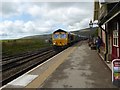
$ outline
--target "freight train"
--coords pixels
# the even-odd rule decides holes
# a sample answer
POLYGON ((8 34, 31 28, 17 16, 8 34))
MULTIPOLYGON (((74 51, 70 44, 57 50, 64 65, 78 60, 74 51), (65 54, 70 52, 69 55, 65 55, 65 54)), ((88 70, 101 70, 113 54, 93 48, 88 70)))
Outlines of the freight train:
POLYGON ((58 49, 65 48, 77 42, 81 39, 80 36, 77 35, 73 33, 71 33, 61 29, 57 29, 59 30, 54 31, 52 35, 52 44, 54 48, 54 49, 58 49))

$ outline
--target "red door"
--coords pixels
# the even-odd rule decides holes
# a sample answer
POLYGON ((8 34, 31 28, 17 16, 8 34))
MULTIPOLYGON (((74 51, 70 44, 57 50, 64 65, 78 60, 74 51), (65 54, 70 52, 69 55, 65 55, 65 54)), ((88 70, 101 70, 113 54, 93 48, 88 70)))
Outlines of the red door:
POLYGON ((116 59, 120 58, 119 55, 120 51, 119 53, 119 48, 114 46, 112 48, 112 60, 115 59, 116 59))

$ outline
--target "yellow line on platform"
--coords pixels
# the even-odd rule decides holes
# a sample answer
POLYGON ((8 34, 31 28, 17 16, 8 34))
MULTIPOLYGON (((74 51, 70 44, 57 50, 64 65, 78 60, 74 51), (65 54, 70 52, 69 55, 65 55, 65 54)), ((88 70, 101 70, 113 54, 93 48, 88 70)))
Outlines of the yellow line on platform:
POLYGON ((42 83, 56 70, 60 65, 61 64, 65 61, 68 56, 75 50, 77 46, 73 47, 71 47, 66 50, 65 52, 68 52, 63 54, 65 55, 61 54, 55 58, 57 59, 56 61, 53 65, 49 65, 51 66, 46 70, 39 76, 24 88, 39 88, 42 83))

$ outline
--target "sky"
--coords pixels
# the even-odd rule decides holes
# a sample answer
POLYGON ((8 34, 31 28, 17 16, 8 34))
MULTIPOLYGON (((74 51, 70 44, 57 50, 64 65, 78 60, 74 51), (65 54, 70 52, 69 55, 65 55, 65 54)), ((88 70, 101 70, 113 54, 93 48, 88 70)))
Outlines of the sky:
POLYGON ((92 18, 93 20, 93 14, 94 4, 92 0, 77 0, 79 1, 70 0, 73 2, 71 2, 67 0, 65 3, 65 0, 59 1, 60 0, 48 1, 35 1, 37 0, 32 1, 28 0, 24 1, 20 0, 13 0, 12 2, 9 0, 3 0, 0 6, 0 39, 15 39, 27 36, 40 35, 45 34, 49 34, 58 29, 62 29, 68 31, 73 31, 82 29, 87 28, 89 27, 89 23, 92 18))

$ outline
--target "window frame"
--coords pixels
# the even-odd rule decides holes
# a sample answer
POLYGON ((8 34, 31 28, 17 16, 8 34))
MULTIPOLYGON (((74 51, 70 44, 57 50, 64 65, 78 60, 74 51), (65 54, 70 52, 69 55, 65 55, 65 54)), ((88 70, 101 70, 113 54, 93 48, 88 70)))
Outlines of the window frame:
POLYGON ((116 26, 117 26, 117 28, 115 27, 115 29, 113 30, 113 45, 114 47, 119 47, 119 35, 118 35, 118 28, 120 27, 118 26, 118 22, 116 22, 116 26), (117 30, 116 30, 117 29, 117 30))

